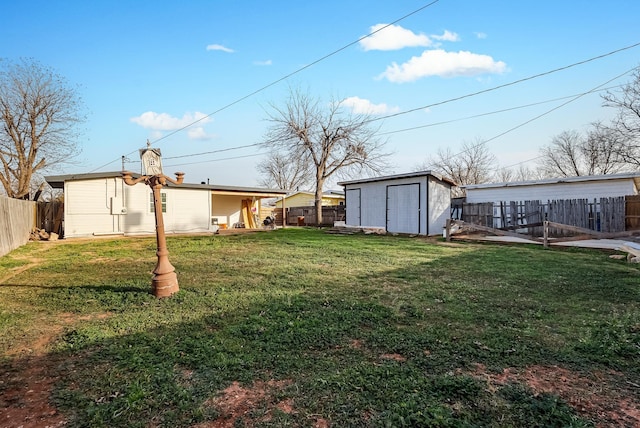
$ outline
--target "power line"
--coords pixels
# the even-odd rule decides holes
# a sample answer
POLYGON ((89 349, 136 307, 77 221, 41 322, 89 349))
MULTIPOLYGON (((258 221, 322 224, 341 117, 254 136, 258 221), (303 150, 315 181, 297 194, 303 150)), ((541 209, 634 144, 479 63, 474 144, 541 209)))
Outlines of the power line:
MULTIPOLYGON (((367 38, 372 36, 381 31, 401 21, 426 9, 439 2, 439 0, 434 0, 429 3, 401 17, 366 35, 361 37, 354 41, 349 43, 294 71, 246 95, 245 95, 207 115, 200 118, 180 128, 173 131, 162 137, 157 139, 152 142, 154 144, 188 128, 200 122, 249 98, 317 64, 324 60, 341 52, 367 38)), ((93 170, 92 172, 96 171, 105 167, 117 161, 115 160, 93 170)), ((135 153, 135 150, 126 155, 135 153)))
POLYGON ((441 105, 464 99, 500 89, 548 75, 571 68, 576 66, 581 65, 616 54, 617 53, 640 46, 640 42, 594 57, 565 66, 527 77, 501 85, 449 99, 420 107, 414 108, 409 110, 388 115, 374 118, 366 122, 372 122, 386 119, 441 105))
POLYGON ((222 161, 238 159, 245 158, 260 156, 261 156, 267 153, 268 152, 262 152, 260 153, 256 153, 248 155, 238 156, 225 158, 215 159, 203 161, 193 162, 178 164, 169 165, 165 165, 165 167, 174 167, 181 166, 198 164, 215 162, 222 161))
POLYGON ((497 110, 464 117, 450 120, 431 123, 408 128, 378 133, 379 136, 392 134, 410 131, 430 127, 442 125, 477 118, 516 110, 530 107, 544 104, 578 96, 579 95, 587 95, 591 93, 622 87, 624 85, 618 85, 579 94, 570 95, 553 99, 533 103, 497 110))
MULTIPOLYGON (((511 86, 571 68, 613 55, 623 51, 640 46, 639 42, 609 52, 561 67, 490 88, 431 104, 392 114, 371 119, 366 122, 372 122, 395 117, 421 110, 457 101, 511 86)), ((244 96, 233 102, 197 120, 154 141, 154 143, 160 141, 197 123, 202 120, 218 113, 288 78, 353 45, 366 38, 371 36, 384 29, 438 2, 439 0, 434 1, 414 11, 371 33, 356 40, 289 74, 249 94, 244 96)), ((103 168, 119 160, 118 158, 91 171, 93 172, 103 168)), ((261 143, 256 143, 248 146, 258 145, 261 143)), ((233 150, 237 148, 228 148, 227 150, 233 150)), ((135 150, 126 155, 135 153, 135 150)), ((238 148, 243 148, 246 146, 238 146, 238 148)))
MULTIPOLYGON (((549 110, 515 126, 493 137, 471 146, 466 149, 443 160, 446 161, 462 154, 466 153, 487 143, 503 136, 538 119, 575 101, 588 94, 596 91, 603 86, 639 68, 640 67, 635 67, 597 86, 590 90, 577 95, 571 99, 549 110)), ((528 160, 520 162, 509 167, 540 158, 542 156, 537 156, 528 160)))

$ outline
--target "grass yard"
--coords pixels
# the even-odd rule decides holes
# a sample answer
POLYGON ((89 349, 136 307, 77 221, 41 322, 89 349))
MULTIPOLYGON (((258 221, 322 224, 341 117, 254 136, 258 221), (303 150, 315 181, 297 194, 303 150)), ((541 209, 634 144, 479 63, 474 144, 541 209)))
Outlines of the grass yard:
POLYGON ((603 251, 468 243, 449 243, 419 238, 364 235, 338 236, 311 229, 291 229, 229 236, 168 237, 169 256, 178 273, 181 291, 171 298, 158 300, 148 293, 155 260, 155 238, 101 239, 29 244, 0 259, 0 427, 406 427, 577 427, 640 426, 640 265, 612 259, 603 251))

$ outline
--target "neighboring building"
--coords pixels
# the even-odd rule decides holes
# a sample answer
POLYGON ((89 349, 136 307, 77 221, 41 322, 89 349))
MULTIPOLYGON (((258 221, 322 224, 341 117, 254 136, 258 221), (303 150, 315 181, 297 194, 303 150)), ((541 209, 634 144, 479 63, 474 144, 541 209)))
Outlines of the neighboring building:
MULTIPOLYGON (((305 191, 297 191, 284 197, 284 204, 285 208, 315 206, 315 192, 305 191)), ((344 205, 345 197, 343 192, 335 191, 323 192, 322 201, 322 206, 344 205)), ((283 204, 283 198, 279 198, 275 203, 276 208, 282 208, 283 204)))
POLYGON ((344 186, 346 199, 346 225, 351 226, 383 228, 388 232, 427 235, 441 235, 446 222, 449 217, 451 201, 451 188, 455 183, 430 170, 410 173, 341 182, 337 184, 344 186))
POLYGON ((528 201, 539 200, 545 203, 551 200, 584 199, 637 195, 640 188, 640 173, 621 173, 606 175, 569 177, 517 182, 479 184, 462 186, 466 191, 466 203, 475 203, 508 201, 528 201))
MULTIPOLYGON (((155 218, 151 188, 143 183, 132 186, 126 185, 121 176, 121 172, 105 172, 84 174, 49 176, 44 178, 53 188, 64 189, 64 236, 68 238, 97 235, 118 234, 144 234, 155 233, 155 218)), ((180 185, 168 184, 162 188, 162 207, 166 233, 183 233, 212 232, 220 228, 245 227, 249 228, 260 227, 260 199, 265 198, 282 197, 286 192, 282 190, 184 183, 180 185)), ((134 178, 140 176, 134 173, 134 178)))

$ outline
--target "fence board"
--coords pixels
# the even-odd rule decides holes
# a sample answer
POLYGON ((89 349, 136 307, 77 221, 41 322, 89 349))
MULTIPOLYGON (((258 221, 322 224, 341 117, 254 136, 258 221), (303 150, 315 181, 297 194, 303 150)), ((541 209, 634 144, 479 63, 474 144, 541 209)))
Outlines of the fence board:
MULTIPOLYGON (((540 227, 525 227, 531 224, 539 224, 546 220, 556 223, 578 227, 598 232, 613 233, 625 231, 625 217, 628 225, 635 217, 640 230, 640 198, 631 201, 638 203, 630 208, 639 214, 630 214, 629 197, 618 197, 589 200, 585 199, 551 200, 544 203, 536 200, 528 201, 514 201, 490 203, 464 204, 462 218, 466 223, 480 224, 488 227, 508 229, 527 229, 527 233, 536 236, 541 236, 544 230, 540 227)), ((572 230, 553 228, 550 232, 554 236, 566 236, 572 234, 572 230)))
POLYGON ((28 242, 30 233, 34 226, 35 214, 35 202, 13 199, 4 196, 0 196, 0 229, 4 232, 0 234, 0 257, 28 242))

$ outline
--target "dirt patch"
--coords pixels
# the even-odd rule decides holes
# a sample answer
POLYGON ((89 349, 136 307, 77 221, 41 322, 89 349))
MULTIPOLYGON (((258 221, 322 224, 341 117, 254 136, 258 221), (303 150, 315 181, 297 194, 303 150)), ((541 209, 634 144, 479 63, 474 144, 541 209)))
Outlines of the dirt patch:
POLYGON ((56 372, 57 362, 41 356, 34 356, 15 362, 5 371, 4 366, 0 370, 0 413, 0 426, 7 428, 23 428, 60 427, 66 425, 66 420, 50 402, 50 397, 53 386, 58 378, 56 372))
POLYGON ((286 380, 278 381, 272 380, 267 382, 258 381, 246 388, 242 386, 237 382, 234 382, 228 387, 218 396, 206 401, 204 405, 210 407, 214 407, 220 412, 221 416, 215 420, 195 425, 194 428, 224 428, 237 426, 236 423, 241 423, 245 426, 252 426, 251 419, 247 417, 252 411, 261 408, 267 408, 266 412, 261 421, 267 421, 271 419, 273 409, 278 409, 285 413, 294 413, 294 404, 292 399, 288 399, 278 402, 273 402, 273 396, 275 392, 284 388, 292 383, 290 380, 286 380))
POLYGON ((405 357, 401 355, 396 353, 391 353, 393 354, 383 354, 379 357, 382 359, 387 360, 391 360, 399 362, 403 362, 407 360, 406 359, 405 357))
POLYGON ((557 395, 565 401, 581 415, 597 423, 596 427, 640 427, 640 399, 638 395, 638 385, 625 381, 620 373, 610 372, 579 373, 557 366, 533 366, 522 369, 506 368, 500 373, 489 373, 483 365, 478 364, 472 375, 486 380, 489 391, 495 391, 497 386, 513 382, 525 384, 537 394, 546 393, 557 395))

